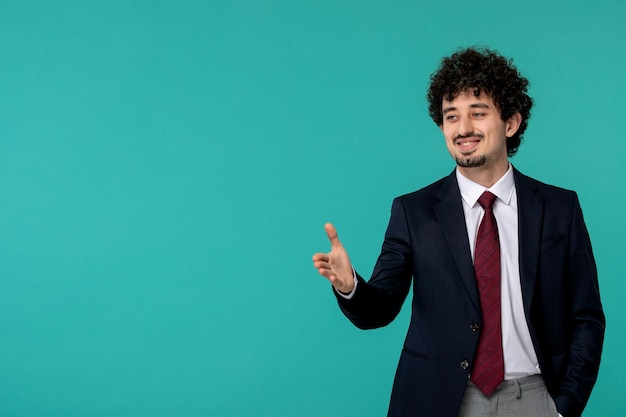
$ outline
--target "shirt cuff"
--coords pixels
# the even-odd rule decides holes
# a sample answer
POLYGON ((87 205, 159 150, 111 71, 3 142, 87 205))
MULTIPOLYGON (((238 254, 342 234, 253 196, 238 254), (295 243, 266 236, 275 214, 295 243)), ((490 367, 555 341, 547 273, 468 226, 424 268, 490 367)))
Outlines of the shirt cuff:
POLYGON ((350 293, 343 293, 335 289, 336 293, 340 296, 345 299, 351 299, 355 293, 358 282, 354 268, 352 267, 353 276, 354 282, 354 287, 350 293))

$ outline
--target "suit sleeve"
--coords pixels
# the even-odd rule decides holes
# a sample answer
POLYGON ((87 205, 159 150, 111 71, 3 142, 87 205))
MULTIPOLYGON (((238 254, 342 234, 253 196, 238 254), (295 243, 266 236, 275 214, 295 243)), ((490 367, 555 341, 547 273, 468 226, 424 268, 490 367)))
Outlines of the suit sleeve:
POLYGON ((577 196, 574 200, 572 221, 570 231, 571 236, 568 262, 569 284, 565 289, 568 293, 570 319, 569 324, 573 330, 566 364, 560 376, 559 394, 555 398, 555 402, 560 413, 567 417, 580 415, 587 402, 596 380, 599 368, 605 328, 605 319, 601 303, 596 267, 588 232, 584 222, 581 208, 577 196))
POLYGON ((407 225, 406 209, 401 198, 396 198, 392 205, 391 216, 380 255, 371 278, 368 283, 357 273, 358 284, 352 299, 346 299, 336 294, 341 310, 351 322, 361 329, 369 329, 381 327, 387 325, 397 316, 408 293, 411 282, 411 250, 410 237, 407 225))

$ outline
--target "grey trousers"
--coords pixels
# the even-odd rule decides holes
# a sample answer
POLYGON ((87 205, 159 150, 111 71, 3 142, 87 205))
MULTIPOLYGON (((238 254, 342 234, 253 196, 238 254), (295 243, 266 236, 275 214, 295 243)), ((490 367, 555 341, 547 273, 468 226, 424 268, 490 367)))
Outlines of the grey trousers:
POLYGON ((487 397, 469 380, 460 410, 459 417, 555 417, 559 415, 554 402, 548 393, 542 377, 538 374, 513 380, 506 380, 501 383, 490 397, 487 397))

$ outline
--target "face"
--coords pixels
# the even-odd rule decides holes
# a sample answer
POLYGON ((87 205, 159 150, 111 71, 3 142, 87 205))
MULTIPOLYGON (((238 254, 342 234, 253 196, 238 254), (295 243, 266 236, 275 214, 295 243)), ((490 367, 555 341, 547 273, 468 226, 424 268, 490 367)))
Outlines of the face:
POLYGON ((445 138, 448 151, 455 160, 461 171, 469 176, 476 170, 491 170, 503 173, 508 169, 508 159, 506 145, 506 138, 514 135, 517 130, 521 121, 521 117, 518 112, 508 120, 502 120, 500 112, 491 97, 482 92, 479 96, 475 96, 473 88, 458 94, 453 100, 449 101, 444 98, 442 102, 443 122, 441 129, 445 138))

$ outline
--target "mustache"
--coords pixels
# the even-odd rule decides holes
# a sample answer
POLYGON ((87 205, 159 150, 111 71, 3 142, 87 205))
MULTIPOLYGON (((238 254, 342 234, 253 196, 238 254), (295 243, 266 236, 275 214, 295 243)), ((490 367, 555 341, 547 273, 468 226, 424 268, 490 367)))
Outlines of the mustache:
POLYGON ((469 133, 471 134, 461 135, 457 135, 452 139, 455 141, 459 139, 472 138, 478 138, 483 139, 484 137, 484 135, 483 134, 475 133, 469 133))

